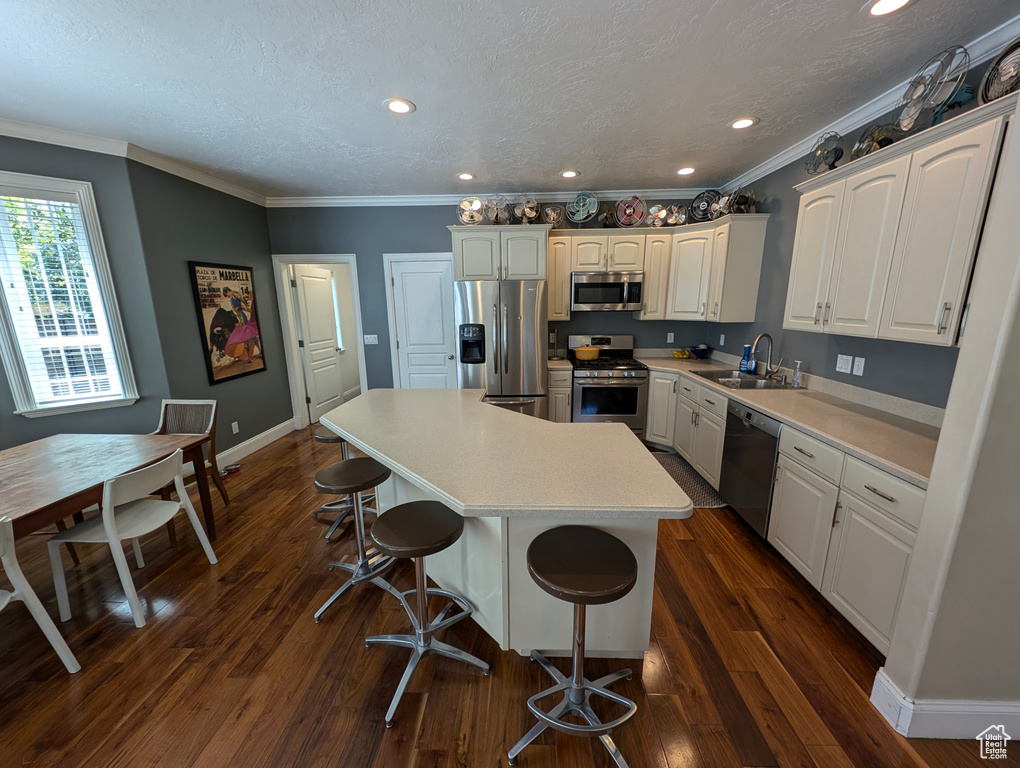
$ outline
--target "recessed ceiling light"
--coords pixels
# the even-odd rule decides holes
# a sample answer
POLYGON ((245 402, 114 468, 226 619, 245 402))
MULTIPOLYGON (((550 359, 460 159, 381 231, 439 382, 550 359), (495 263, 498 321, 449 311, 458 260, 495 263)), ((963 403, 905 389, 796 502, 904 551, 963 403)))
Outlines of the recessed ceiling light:
POLYGON ((415 111, 416 107, 412 102, 402 99, 389 99, 384 101, 384 105, 392 112, 400 114, 407 114, 415 111))
POLYGON ((459 179, 466 181, 473 180, 475 175, 468 173, 460 173, 458 176, 459 179))
POLYGON ((737 120, 732 123, 732 128, 737 129, 742 129, 753 126, 757 121, 753 118, 746 117, 737 120))
POLYGON ((581 174, 577 171, 571 170, 564 170, 560 175, 564 178, 576 178, 581 174))
POLYGON ((677 173, 680 175, 690 175, 696 170, 692 167, 686 167, 679 169, 677 173))
POLYGON ((883 16, 892 13, 905 7, 912 0, 870 0, 864 7, 871 16, 883 16))

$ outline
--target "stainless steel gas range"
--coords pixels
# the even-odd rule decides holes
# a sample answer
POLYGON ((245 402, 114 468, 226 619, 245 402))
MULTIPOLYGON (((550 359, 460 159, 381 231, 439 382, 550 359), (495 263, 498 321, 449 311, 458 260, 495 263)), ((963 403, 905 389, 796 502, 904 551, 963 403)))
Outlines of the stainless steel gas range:
POLYGON ((648 367, 634 359, 634 337, 630 335, 570 335, 568 339, 568 357, 573 364, 572 422, 620 422, 630 427, 638 437, 643 437, 647 407, 648 367), (581 346, 599 347, 599 357, 592 361, 577 360, 573 349, 581 346))

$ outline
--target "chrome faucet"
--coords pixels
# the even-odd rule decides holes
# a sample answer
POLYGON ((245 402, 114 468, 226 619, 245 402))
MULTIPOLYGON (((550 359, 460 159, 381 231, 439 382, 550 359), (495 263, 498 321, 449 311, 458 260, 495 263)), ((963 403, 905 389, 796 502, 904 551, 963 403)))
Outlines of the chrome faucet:
MULTIPOLYGON (((769 345, 767 358, 765 364, 765 371, 760 375, 766 379, 770 379, 774 378, 781 368, 784 358, 781 358, 779 363, 773 368, 771 364, 772 353, 774 345, 773 339, 768 332, 759 334, 752 345, 751 356, 756 359, 756 355, 759 344, 763 338, 768 340, 769 345)), ((755 373, 758 373, 757 368, 755 373)))

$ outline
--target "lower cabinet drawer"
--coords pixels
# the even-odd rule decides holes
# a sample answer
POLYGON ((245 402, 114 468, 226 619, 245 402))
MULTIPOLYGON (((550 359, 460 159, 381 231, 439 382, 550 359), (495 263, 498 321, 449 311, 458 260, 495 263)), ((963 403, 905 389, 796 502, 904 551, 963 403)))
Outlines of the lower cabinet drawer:
POLYGON ((801 432, 788 426, 784 426, 781 432, 779 444, 779 451, 838 485, 842 474, 845 453, 801 432))
POLYGON ((916 531, 920 521, 925 497, 925 491, 889 474, 854 457, 847 456, 841 486, 868 503, 886 512, 916 531))
POLYGON ((550 371, 548 375, 548 384, 550 388, 565 387, 570 387, 572 384, 572 370, 558 370, 556 371, 550 371))
POLYGON ((695 403, 699 403, 700 391, 700 386, 696 383, 681 375, 678 382, 678 394, 687 398, 695 403))
POLYGON ((700 387, 700 396, 698 402, 701 408, 712 412, 719 416, 724 420, 726 419, 728 403, 728 398, 717 393, 713 390, 706 387, 700 387))
POLYGON ((821 590, 824 596, 883 653, 888 652, 915 540, 915 534, 883 512, 846 493, 841 493, 829 547, 821 590))

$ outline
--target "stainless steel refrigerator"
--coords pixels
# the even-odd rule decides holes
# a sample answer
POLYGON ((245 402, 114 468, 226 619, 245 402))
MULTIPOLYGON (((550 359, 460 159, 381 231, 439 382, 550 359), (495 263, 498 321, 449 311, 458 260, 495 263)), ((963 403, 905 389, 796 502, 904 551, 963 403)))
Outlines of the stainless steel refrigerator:
POLYGON ((459 281, 454 283, 458 362, 458 388, 485 389, 487 402, 540 418, 547 418, 547 344, 548 330, 546 281, 459 281))

